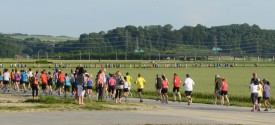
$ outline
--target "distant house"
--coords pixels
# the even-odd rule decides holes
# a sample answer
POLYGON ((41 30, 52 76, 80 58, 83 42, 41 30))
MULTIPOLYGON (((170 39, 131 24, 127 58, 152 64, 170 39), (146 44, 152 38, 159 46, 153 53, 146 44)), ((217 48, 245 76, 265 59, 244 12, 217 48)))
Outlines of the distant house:
POLYGON ((15 55, 14 58, 16 60, 20 60, 24 59, 23 56, 19 55, 15 55))

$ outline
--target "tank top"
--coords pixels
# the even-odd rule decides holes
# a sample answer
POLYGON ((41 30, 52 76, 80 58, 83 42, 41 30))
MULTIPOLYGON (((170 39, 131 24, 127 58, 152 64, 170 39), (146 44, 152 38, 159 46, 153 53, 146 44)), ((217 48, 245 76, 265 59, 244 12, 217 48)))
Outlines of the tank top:
POLYGON ((88 86, 92 86, 92 82, 90 78, 88 78, 87 85, 88 86))

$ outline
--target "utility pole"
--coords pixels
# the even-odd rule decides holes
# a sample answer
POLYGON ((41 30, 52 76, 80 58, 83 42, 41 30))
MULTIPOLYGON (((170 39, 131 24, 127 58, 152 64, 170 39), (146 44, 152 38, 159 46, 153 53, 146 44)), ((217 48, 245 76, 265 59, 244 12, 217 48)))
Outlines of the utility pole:
POLYGON ((139 50, 139 44, 138 37, 136 37, 136 50, 139 52, 137 53, 141 52, 139 50))
POLYGON ((80 61, 81 59, 81 51, 80 53, 80 61))

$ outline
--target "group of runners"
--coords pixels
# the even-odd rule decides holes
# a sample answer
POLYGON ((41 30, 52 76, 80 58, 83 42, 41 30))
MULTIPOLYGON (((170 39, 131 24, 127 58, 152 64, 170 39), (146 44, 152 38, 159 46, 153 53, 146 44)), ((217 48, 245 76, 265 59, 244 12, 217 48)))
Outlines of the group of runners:
MULTIPOLYGON (((161 78, 157 73, 155 81, 156 94, 157 98, 156 101, 160 100, 163 104, 164 103, 168 104, 168 87, 169 83, 167 78, 166 77, 164 73, 163 75, 162 73, 161 78)), ((191 79, 189 74, 186 74, 186 78, 183 84, 183 85, 185 89, 186 100, 188 103, 189 106, 192 102, 192 96, 191 96, 193 89, 194 84, 195 86, 195 82, 191 79)), ((181 98, 180 87, 182 83, 181 79, 180 79, 176 73, 174 73, 173 82, 173 100, 174 102, 177 101, 177 94, 179 99, 178 102, 181 102, 182 100, 181 98)))
POLYGON ((270 82, 268 80, 264 79, 261 80, 261 79, 257 77, 257 73, 254 72, 251 79, 249 89, 250 87, 251 95, 251 101, 253 105, 251 111, 261 111, 261 99, 263 99, 264 107, 265 107, 264 111, 268 111, 268 107, 271 111, 272 107, 273 106, 269 103, 270 95, 270 82))
MULTIPOLYGON (((17 69, 13 69, 10 71, 6 68, 2 73, 0 70, 0 85, 2 89, 3 93, 8 92, 13 88, 16 92, 23 91, 25 94, 28 90, 32 90, 32 95, 34 99, 38 97, 38 92, 40 89, 40 85, 42 88, 42 94, 49 95, 53 95, 53 85, 55 85, 55 89, 56 93, 60 96, 63 94, 66 98, 71 92, 71 96, 79 100, 79 105, 84 104, 83 101, 84 97, 90 98, 95 96, 92 91, 93 87, 96 91, 96 99, 101 100, 107 98, 113 99, 117 104, 122 102, 121 98, 125 96, 125 101, 127 101, 128 95, 133 93, 130 92, 133 80, 129 73, 125 73, 125 78, 120 71, 113 73, 106 74, 106 69, 104 68, 99 71, 93 80, 92 75, 88 73, 83 67, 77 67, 75 71, 72 70, 68 73, 64 73, 60 70, 55 69, 52 73, 45 70, 33 72, 31 68, 27 71, 23 70, 18 71, 17 69)), ((269 102, 270 92, 270 82, 264 79, 262 81, 258 78, 256 73, 252 73, 252 78, 250 82, 251 100, 253 104, 253 107, 251 111, 261 111, 261 99, 263 98, 264 107, 265 107, 264 111, 268 111, 268 107, 271 110, 272 107, 269 102)), ((173 83, 173 101, 183 102, 182 101, 180 89, 182 84, 184 87, 186 97, 186 101, 189 106, 192 102, 192 96, 191 96, 195 82, 191 79, 189 74, 186 74, 186 77, 183 83, 179 77, 175 72, 172 83, 173 83)), ((228 85, 224 77, 218 75, 215 75, 214 86, 215 86, 214 93, 214 103, 216 106, 218 97, 220 97, 220 101, 221 105, 225 104, 226 99, 228 107, 230 105, 228 95, 228 85)), ((164 103, 168 104, 168 88, 169 84, 168 80, 164 74, 160 75, 157 74, 155 79, 156 97, 156 101, 160 101, 164 103)), ((146 81, 139 72, 137 79, 133 83, 137 84, 137 90, 140 102, 143 102, 142 94, 146 81)))

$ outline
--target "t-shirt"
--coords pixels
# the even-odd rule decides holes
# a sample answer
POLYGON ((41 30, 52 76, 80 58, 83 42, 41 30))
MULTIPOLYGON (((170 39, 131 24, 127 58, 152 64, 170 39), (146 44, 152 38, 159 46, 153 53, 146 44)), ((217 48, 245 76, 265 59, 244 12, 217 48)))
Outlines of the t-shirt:
POLYGON ((129 86, 127 81, 125 82, 124 83, 124 88, 128 88, 129 86))
POLYGON ((58 77, 58 81, 61 83, 65 82, 65 75, 61 73, 60 73, 58 77))
POLYGON ((176 87, 180 87, 180 85, 181 81, 179 77, 176 76, 174 79, 174 86, 176 87))
POLYGON ((146 83, 145 79, 141 77, 139 77, 137 78, 135 83, 137 84, 138 88, 139 89, 143 89, 144 87, 145 82, 146 83))
POLYGON ((5 81, 9 81, 10 77, 10 73, 8 72, 7 72, 3 73, 4 82, 5 81))
POLYGON ((70 86, 71 85, 70 81, 70 77, 68 76, 66 76, 66 79, 65 86, 70 86))
POLYGON ((111 86, 115 86, 116 82, 116 81, 112 76, 109 80, 110 87, 111 86))
POLYGON ((42 84, 47 84, 47 75, 46 74, 42 74, 40 77, 42 84))
POLYGON ((222 84, 221 90, 223 91, 227 91, 228 86, 226 81, 223 81, 222 84))
POLYGON ((83 86, 85 82, 85 78, 84 74, 77 74, 76 78, 76 82, 78 86, 79 85, 83 86))
POLYGON ((258 85, 253 83, 251 83, 250 86, 251 93, 258 93, 258 85))
POLYGON ((130 87, 131 85, 132 77, 128 75, 126 76, 126 80, 128 83, 130 87))
POLYGON ((265 91, 263 92, 264 96, 265 97, 269 97, 270 95, 270 86, 266 84, 264 85, 265 87, 265 91))
POLYGON ((24 82, 28 81, 27 80, 28 75, 24 72, 24 73, 21 74, 21 80, 24 82))
POLYGON ((263 95, 263 88, 262 84, 259 84, 258 87, 259 88, 258 91, 258 97, 262 97, 263 95))
POLYGON ((185 82, 185 91, 192 91, 193 89, 193 85, 195 85, 194 81, 190 78, 186 78, 184 84, 185 82))
POLYGON ((168 88, 168 81, 166 80, 162 80, 162 87, 163 89, 168 88))
POLYGON ((20 81, 20 74, 19 73, 15 73, 14 76, 14 77, 16 81, 20 81))
POLYGON ((220 77, 215 77, 215 90, 219 90, 222 85, 222 81, 220 77))
POLYGON ((4 76, 0 75, 0 81, 3 81, 3 77, 4 76))

